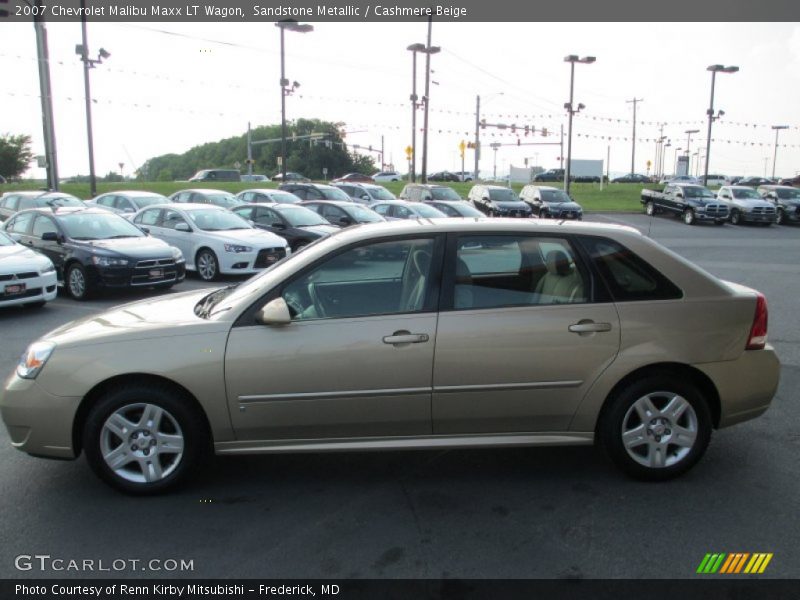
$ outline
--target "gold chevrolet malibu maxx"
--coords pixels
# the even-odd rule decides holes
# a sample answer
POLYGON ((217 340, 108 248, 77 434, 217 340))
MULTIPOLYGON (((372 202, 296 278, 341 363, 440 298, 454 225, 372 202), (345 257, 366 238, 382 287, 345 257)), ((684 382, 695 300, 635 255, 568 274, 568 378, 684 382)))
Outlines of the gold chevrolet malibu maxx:
POLYGON ((628 227, 511 219, 444 219, 373 224, 350 228, 318 241, 238 286, 191 292, 131 303, 60 327, 32 344, 7 382, 0 404, 4 421, 16 448, 36 456, 75 458, 83 451, 98 477, 128 493, 152 493, 172 487, 205 462, 210 451, 225 454, 498 446, 600 444, 621 469, 635 477, 661 481, 689 470, 705 452, 712 430, 755 418, 767 409, 778 385, 779 361, 767 343, 767 307, 764 295, 740 285, 719 280, 628 227))

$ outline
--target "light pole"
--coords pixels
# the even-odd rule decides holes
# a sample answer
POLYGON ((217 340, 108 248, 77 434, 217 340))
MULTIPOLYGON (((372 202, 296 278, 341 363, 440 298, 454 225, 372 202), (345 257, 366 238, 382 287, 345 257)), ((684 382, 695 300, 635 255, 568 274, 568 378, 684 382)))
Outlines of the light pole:
POLYGON ((274 23, 280 30, 280 61, 281 75, 280 79, 281 97, 281 169, 282 181, 286 181, 286 139, 287 135, 286 128, 286 96, 290 95, 300 85, 296 81, 289 88, 289 81, 285 76, 285 31, 292 31, 300 33, 305 33, 313 31, 313 26, 309 24, 299 24, 296 20, 288 19, 274 23))
POLYGON ((664 164, 665 160, 666 148, 671 147, 671 141, 667 141, 663 145, 660 156, 659 178, 664 178, 664 164))
POLYGON ((46 161, 46 170, 49 190, 55 191, 59 190, 58 165, 52 102, 52 89, 50 77, 48 39, 44 20, 45 8, 41 0, 34 0, 35 12, 33 18, 36 40, 41 103, 43 132, 46 161))
POLYGON ((772 176, 773 180, 775 177, 777 156, 778 142, 778 135, 780 130, 787 129, 790 127, 786 125, 773 125, 772 128, 775 132, 775 141, 773 161, 772 176))
POLYGON ((683 149, 679 147, 676 147, 674 153, 673 166, 674 164, 673 172, 673 176, 677 176, 677 161, 679 152, 683 149))
POLYGON ((573 115, 586 107, 582 103, 578 105, 577 109, 574 108, 574 73, 575 63, 591 64, 595 62, 596 58, 592 56, 588 56, 580 58, 576 55, 568 55, 563 60, 570 63, 570 97, 569 102, 564 104, 569 116, 568 123, 568 137, 567 160, 565 172, 565 180, 564 184, 565 192, 569 195, 570 187, 570 172, 572 133, 572 129, 573 115))
POLYGON ((687 135, 687 144, 686 153, 687 159, 690 158, 690 143, 692 134, 699 133, 699 129, 695 129, 691 130, 686 130, 685 132, 687 135))
POLYGON ((739 66, 730 66, 726 67, 718 64, 707 67, 707 70, 712 73, 711 93, 710 100, 710 106, 707 111, 708 119, 707 142, 705 157, 705 165, 703 181, 703 186, 707 185, 708 173, 710 158, 712 122, 724 115, 724 111, 720 110, 715 116, 714 111, 714 103, 715 81, 717 72, 728 73, 734 73, 739 71, 739 66))
POLYGON ((418 98, 416 90, 417 72, 417 52, 424 52, 426 46, 421 43, 416 43, 408 46, 406 49, 412 52, 412 93, 410 98, 412 105, 412 129, 411 146, 412 150, 411 155, 411 182, 416 182, 416 114, 418 106, 417 104, 418 98))
POLYGON ((90 196, 93 197, 97 194, 93 144, 93 136, 91 106, 90 70, 111 55, 103 47, 99 50, 97 59, 91 59, 88 57, 89 51, 87 37, 87 22, 85 14, 85 0, 81 0, 80 4, 82 11, 81 25, 82 27, 82 44, 76 45, 75 52, 80 56, 83 63, 84 71, 85 103, 87 130, 90 188, 90 196))
POLYGON ((643 99, 638 99, 634 97, 631 101, 626 101, 626 103, 633 103, 633 119, 632 142, 632 149, 631 170, 630 172, 632 176, 635 172, 635 157, 636 135, 636 114, 637 104, 643 101, 643 99))
POLYGON ((432 17, 429 15, 428 22, 427 45, 422 51, 426 56, 425 67, 426 71, 425 76, 424 110, 422 162, 421 171, 422 182, 427 184, 427 160, 428 138, 429 107, 430 101, 430 63, 431 55, 441 52, 441 47, 431 46, 432 24, 432 17))
MULTIPOLYGON (((480 114, 481 98, 479 94, 476 98, 476 112, 475 131, 474 154, 474 180, 476 183, 479 179, 480 144, 480 114)), ((504 95, 504 92, 498 92, 490 95, 487 99, 493 98, 499 95, 504 95)))

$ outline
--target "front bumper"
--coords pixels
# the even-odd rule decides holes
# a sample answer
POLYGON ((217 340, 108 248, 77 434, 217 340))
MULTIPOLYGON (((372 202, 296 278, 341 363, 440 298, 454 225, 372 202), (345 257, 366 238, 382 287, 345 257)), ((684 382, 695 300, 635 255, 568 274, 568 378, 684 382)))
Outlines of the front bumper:
POLYGON ((740 212, 740 220, 744 222, 755 223, 775 223, 777 219, 777 213, 760 213, 740 212))
POLYGON ((252 274, 257 273, 282 259, 290 252, 288 248, 276 248, 274 247, 239 253, 231 252, 220 252, 219 261, 220 272, 224 274, 252 274))
POLYGON ((57 294, 57 276, 55 271, 31 278, 0 281, 0 307, 21 305, 44 301, 50 301, 55 299, 57 294), (19 285, 24 285, 24 290, 13 293, 6 293, 19 285))
POLYGON ((48 393, 33 380, 23 379, 17 376, 15 371, 8 379, 0 395, 0 413, 10 436, 12 445, 17 449, 33 455, 55 458, 68 459, 76 458, 73 440, 73 423, 81 398, 55 396, 48 393))
POLYGON ((170 286, 185 280, 185 261, 171 263, 173 264, 149 264, 156 261, 140 261, 137 266, 129 267, 116 267, 94 266, 93 270, 96 284, 104 288, 126 288, 170 286))

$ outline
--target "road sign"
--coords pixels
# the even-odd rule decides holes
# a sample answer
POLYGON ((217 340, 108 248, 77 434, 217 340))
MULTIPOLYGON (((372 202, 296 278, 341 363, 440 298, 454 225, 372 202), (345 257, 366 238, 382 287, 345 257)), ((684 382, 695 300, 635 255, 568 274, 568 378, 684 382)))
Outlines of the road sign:
POLYGON ((323 167, 322 170, 323 175, 326 176, 328 172, 328 168, 327 167, 323 167))
POLYGON ((462 140, 459 145, 459 149, 463 154, 464 150, 465 152, 466 144, 464 140, 462 140))
POLYGON ((408 160, 410 160, 413 152, 413 148, 410 145, 405 148, 405 153, 407 157, 408 160))
POLYGON ((276 163, 278 167, 282 166, 283 161, 282 160, 282 156, 277 156, 276 159, 276 163))
POLYGON ((241 168, 241 163, 238 161, 237 160, 234 164, 234 168, 239 169, 241 168))

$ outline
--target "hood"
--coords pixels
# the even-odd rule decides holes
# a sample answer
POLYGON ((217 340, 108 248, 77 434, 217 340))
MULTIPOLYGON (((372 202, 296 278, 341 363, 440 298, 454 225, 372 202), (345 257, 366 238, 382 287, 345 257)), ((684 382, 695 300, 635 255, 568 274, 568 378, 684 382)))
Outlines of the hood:
POLYGON ((128 341, 132 340, 197 333, 202 329, 214 330, 229 327, 229 324, 206 320, 196 316, 193 310, 198 301, 214 289, 209 288, 138 301, 118 306, 102 313, 89 316, 68 323, 46 334, 41 339, 54 342, 59 346, 71 346, 109 342, 121 337, 128 341))
POLYGON ((339 231, 340 228, 330 225, 321 224, 319 225, 314 225, 298 227, 297 229, 299 229, 317 234, 321 236, 328 235, 334 232, 339 231))
POLYGON ((104 250, 113 253, 114 252, 137 259, 149 259, 169 257, 173 257, 172 251, 167 243, 159 239, 147 236, 148 237, 125 238, 102 240, 82 241, 74 239, 72 243, 98 250, 104 250))
POLYGON ((567 202, 553 203, 545 202, 548 208, 548 209, 561 212, 566 211, 581 211, 582 209, 578 203, 574 202, 567 202))
POLYGON ((710 204, 720 204, 722 201, 716 198, 702 197, 696 198, 687 198, 686 201, 691 204, 702 206, 706 206, 710 204))
POLYGON ((8 273, 31 270, 37 270, 48 265, 50 261, 47 257, 21 245, 16 244, 9 246, 0 246, 0 273, 8 273))
POLYGON ((284 239, 270 232, 263 230, 254 228, 248 229, 221 231, 204 231, 203 234, 210 236, 227 243, 241 244, 245 243, 259 248, 270 247, 285 247, 287 244, 284 239))
POLYGON ((748 208, 767 207, 774 208, 775 205, 773 203, 763 200, 759 199, 743 198, 736 198, 732 200, 732 201, 739 206, 742 206, 748 208))
POLYGON ((507 209, 512 209, 516 210, 521 209, 526 210, 530 210, 530 207, 525 202, 521 201, 497 201, 491 200, 491 203, 495 205, 500 208, 507 209))

